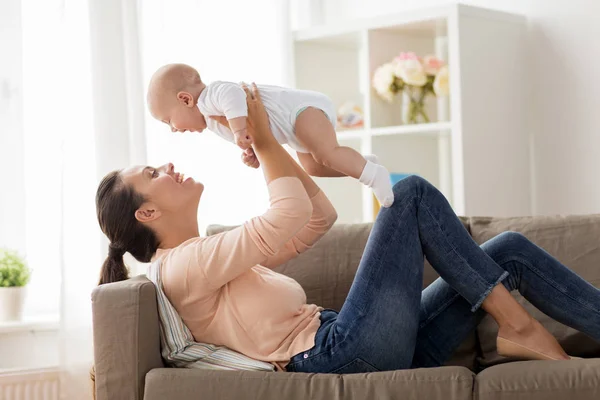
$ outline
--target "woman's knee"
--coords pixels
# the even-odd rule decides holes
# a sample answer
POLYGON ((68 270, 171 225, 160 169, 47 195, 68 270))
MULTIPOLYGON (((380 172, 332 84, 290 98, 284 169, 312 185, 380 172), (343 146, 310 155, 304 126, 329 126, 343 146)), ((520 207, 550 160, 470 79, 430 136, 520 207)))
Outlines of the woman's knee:
POLYGON ((519 232, 513 231, 505 231, 496 236, 499 238, 499 239, 507 244, 512 246, 525 244, 530 243, 526 236, 519 232))
POLYGON ((404 196, 409 193, 415 193, 419 192, 423 188, 431 185, 427 180, 417 175, 411 175, 397 182, 393 187, 393 191, 396 198, 399 196, 405 197, 404 196))
POLYGON ((486 242, 482 245, 482 249, 493 259, 497 262, 509 257, 513 257, 517 255, 524 255, 525 250, 533 243, 521 233, 513 231, 506 231, 499 234, 486 242))

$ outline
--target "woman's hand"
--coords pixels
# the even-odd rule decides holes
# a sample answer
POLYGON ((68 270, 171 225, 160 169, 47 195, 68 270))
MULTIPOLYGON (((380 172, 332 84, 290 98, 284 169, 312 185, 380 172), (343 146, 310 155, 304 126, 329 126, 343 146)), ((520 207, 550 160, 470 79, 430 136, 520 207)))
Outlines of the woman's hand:
POLYGON ((242 87, 246 94, 246 97, 248 109, 248 117, 247 121, 248 127, 248 131, 254 143, 264 141, 274 140, 269 124, 269 118, 263 103, 258 89, 255 83, 252 84, 250 89, 246 84, 242 83, 242 87))
MULTIPOLYGON (((248 109, 247 128, 253 142, 251 149, 247 149, 242 155, 242 161, 247 165, 254 168, 262 167, 267 184, 276 179, 282 177, 298 177, 298 171, 302 173, 301 182, 309 178, 300 168, 283 148, 275 139, 270 128, 269 119, 261 99, 259 91, 255 84, 251 84, 251 88, 242 83, 242 87, 246 94, 248 109)), ((225 117, 215 116, 208 116, 212 119, 226 127, 229 128, 229 124, 225 117)))

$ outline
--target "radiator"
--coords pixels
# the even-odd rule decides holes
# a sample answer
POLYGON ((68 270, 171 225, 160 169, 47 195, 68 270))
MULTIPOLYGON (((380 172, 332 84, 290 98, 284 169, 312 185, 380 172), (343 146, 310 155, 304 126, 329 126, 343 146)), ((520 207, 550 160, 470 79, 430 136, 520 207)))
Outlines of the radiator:
POLYGON ((0 400, 59 400, 59 382, 60 374, 58 368, 49 368, 45 369, 15 370, 0 373, 0 400))

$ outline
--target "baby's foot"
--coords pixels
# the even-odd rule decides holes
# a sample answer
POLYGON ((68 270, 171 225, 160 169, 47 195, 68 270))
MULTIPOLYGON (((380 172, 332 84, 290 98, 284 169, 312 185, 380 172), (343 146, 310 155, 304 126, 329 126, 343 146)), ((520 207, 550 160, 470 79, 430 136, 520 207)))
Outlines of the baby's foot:
POLYGON ((375 195, 378 200, 383 207, 390 207, 394 201, 394 196, 390 179, 390 175, 387 169, 381 165, 376 164, 373 162, 368 160, 359 179, 360 182, 372 188, 375 195))

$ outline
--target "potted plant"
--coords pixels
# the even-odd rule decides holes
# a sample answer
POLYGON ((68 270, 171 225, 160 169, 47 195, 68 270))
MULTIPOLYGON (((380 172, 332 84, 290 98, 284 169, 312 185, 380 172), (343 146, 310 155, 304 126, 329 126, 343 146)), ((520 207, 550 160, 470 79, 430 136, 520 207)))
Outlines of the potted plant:
POLYGON ((30 271, 25 262, 16 252, 6 249, 0 249, 0 321, 13 321, 21 318, 25 296, 26 285, 29 281, 30 277, 30 271))

